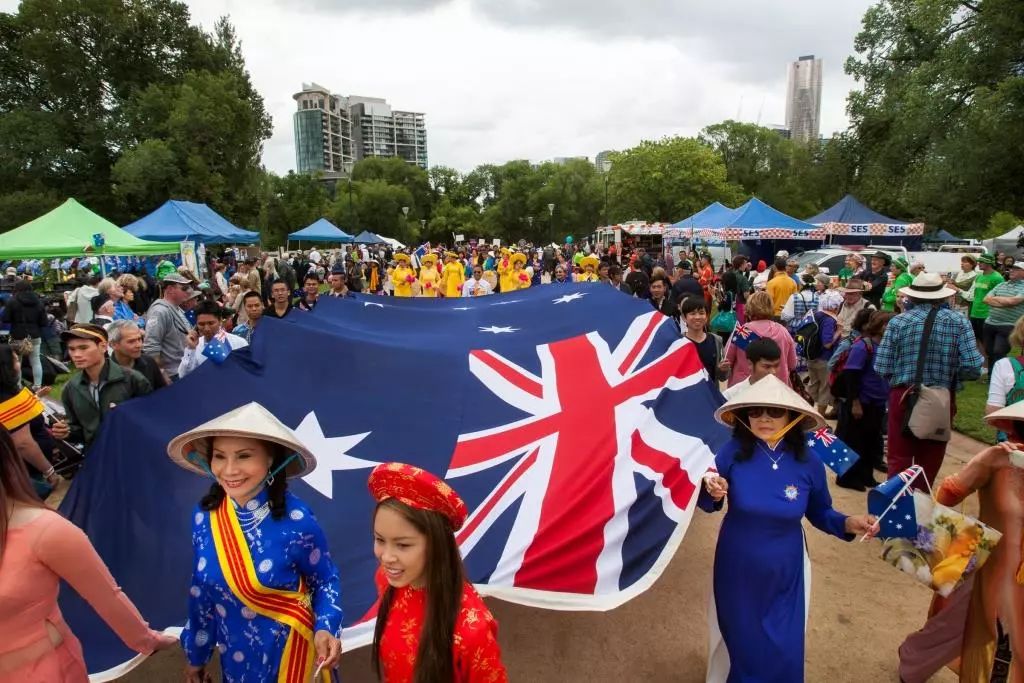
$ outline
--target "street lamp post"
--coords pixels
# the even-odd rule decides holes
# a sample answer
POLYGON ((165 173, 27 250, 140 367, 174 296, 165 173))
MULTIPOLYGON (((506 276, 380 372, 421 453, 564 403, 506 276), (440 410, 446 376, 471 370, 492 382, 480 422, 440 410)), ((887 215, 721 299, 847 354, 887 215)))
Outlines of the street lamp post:
POLYGON ((553 240, 555 235, 553 227, 553 214, 555 207, 555 203, 548 203, 547 207, 549 211, 549 232, 551 233, 553 240))
POLYGON ((605 193, 604 210, 604 222, 605 226, 609 226, 609 192, 610 170, 613 163, 609 160, 605 160, 602 167, 604 176, 605 193))

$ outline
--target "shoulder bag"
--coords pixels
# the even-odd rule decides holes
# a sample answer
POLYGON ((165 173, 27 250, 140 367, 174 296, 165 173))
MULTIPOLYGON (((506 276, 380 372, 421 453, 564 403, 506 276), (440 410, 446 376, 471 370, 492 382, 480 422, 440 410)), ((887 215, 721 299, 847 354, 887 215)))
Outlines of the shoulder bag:
POLYGON ((920 346, 914 384, 903 396, 905 410, 903 418, 903 432, 904 436, 925 440, 948 442, 951 436, 951 396, 949 387, 928 386, 923 383, 923 376, 929 339, 939 309, 933 306, 926 319, 920 346))

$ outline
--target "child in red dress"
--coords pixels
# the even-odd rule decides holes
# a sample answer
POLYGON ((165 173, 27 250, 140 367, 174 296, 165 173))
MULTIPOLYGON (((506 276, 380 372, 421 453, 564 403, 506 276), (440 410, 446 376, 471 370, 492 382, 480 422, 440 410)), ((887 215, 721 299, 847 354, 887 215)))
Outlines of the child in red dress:
POLYGON ((372 654, 379 678, 387 683, 508 683, 497 639, 497 622, 466 577, 454 533, 464 524, 467 513, 465 503, 445 482, 422 469, 398 463, 387 463, 374 468, 368 482, 371 493, 378 503, 374 518, 374 552, 381 565, 376 578, 380 592, 372 654))

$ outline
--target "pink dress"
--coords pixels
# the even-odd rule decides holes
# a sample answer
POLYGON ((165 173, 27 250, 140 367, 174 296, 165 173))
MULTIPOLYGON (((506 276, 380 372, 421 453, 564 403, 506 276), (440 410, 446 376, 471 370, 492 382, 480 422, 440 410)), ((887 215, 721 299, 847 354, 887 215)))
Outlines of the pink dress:
POLYGON ((59 582, 62 578, 88 602, 129 647, 143 654, 151 654, 157 643, 158 633, 150 629, 130 600, 124 595, 82 531, 52 510, 45 510, 37 517, 24 525, 8 528, 0 559, 0 653, 0 683, 83 683, 88 680, 81 646, 64 621, 57 605, 59 582))
MULTIPOLYGON (((777 343, 781 351, 781 361, 777 374, 778 378, 788 386, 790 385, 790 372, 797 367, 796 345, 789 331, 782 325, 770 320, 748 321, 745 326, 762 338, 769 338, 777 343)), ((728 382, 729 387, 744 381, 751 375, 752 369, 744 351, 734 344, 730 344, 726 358, 732 363, 732 372, 728 382)))

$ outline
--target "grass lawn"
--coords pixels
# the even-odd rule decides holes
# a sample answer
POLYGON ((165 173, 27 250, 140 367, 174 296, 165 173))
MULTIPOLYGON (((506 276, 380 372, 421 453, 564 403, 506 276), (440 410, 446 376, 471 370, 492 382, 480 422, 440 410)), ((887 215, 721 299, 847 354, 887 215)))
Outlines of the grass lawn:
POLYGON ((956 431, 988 444, 995 444, 995 430, 987 426, 983 420, 988 390, 988 381, 970 381, 965 383, 964 388, 956 397, 957 411, 953 426, 956 431))

